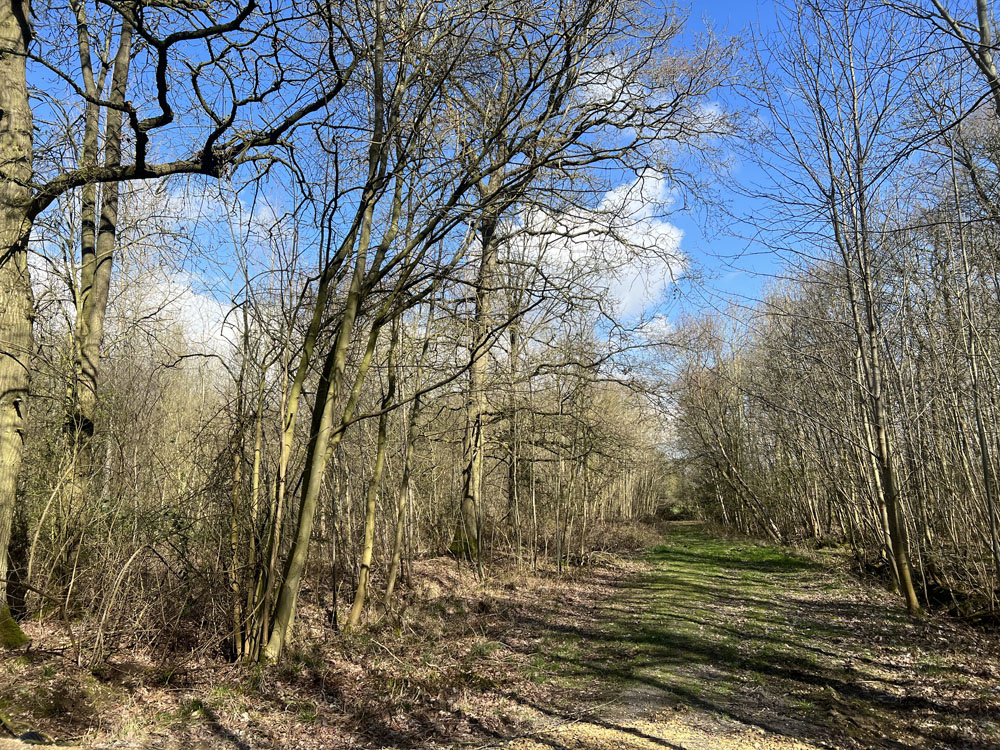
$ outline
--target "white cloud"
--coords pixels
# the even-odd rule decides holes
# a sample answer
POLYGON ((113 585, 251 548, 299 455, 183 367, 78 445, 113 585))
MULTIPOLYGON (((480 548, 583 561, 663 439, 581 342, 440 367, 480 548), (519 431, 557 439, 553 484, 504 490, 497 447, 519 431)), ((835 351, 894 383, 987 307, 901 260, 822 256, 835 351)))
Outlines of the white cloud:
POLYGON ((600 105, 603 109, 619 113, 627 110, 631 102, 640 100, 649 93, 635 78, 636 71, 623 60, 617 59, 612 55, 604 55, 588 63, 581 72, 581 90, 583 100, 592 105, 600 105))
POLYGON ((634 322, 657 304, 685 267, 685 259, 681 251, 682 231, 663 217, 675 200, 665 175, 648 171, 635 180, 608 191, 594 209, 576 209, 556 214, 539 209, 522 219, 522 225, 530 230, 528 243, 534 246, 543 263, 556 272, 596 293, 603 294, 621 322, 634 322))
MULTIPOLYGON (((235 318, 229 316, 233 265, 217 250, 235 244, 226 231, 231 217, 243 204, 216 184, 201 180, 162 180, 127 184, 124 188, 102 347, 107 356, 144 351, 154 358, 171 361, 179 355, 202 354, 229 359, 237 339, 235 318)), ((41 334, 58 342, 75 323, 76 311, 72 297, 79 254, 79 239, 74 230, 79 219, 79 196, 70 192, 35 236, 29 260, 38 316, 35 324, 41 334)))
POLYGON ((196 291, 191 279, 181 274, 171 274, 165 272, 144 281, 144 293, 137 314, 137 319, 146 319, 166 326, 181 335, 184 345, 193 352, 223 356, 229 353, 236 338, 234 324, 226 319, 231 306, 208 294, 196 291))
MULTIPOLYGON (((128 277, 123 279, 120 274, 114 280, 115 289, 109 302, 105 323, 103 348, 107 351, 127 341, 143 340, 149 343, 151 355, 171 357, 189 354, 203 354, 227 358, 233 351, 238 338, 235 321, 229 314, 232 305, 207 292, 199 291, 192 277, 164 267, 129 269, 128 277)), ((33 291, 41 316, 36 325, 50 326, 54 333, 75 322, 76 311, 69 294, 67 283, 60 270, 38 256, 30 257, 33 291)))
POLYGON ((671 321, 665 316, 661 314, 655 314, 638 326, 638 332, 647 343, 661 343, 667 341, 671 335, 675 332, 675 327, 671 321))

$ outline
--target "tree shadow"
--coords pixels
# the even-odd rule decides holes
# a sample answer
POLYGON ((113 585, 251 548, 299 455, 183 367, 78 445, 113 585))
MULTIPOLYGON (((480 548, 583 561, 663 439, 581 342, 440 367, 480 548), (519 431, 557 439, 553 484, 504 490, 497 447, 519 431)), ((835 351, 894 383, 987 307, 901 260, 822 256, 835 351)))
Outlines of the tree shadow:
POLYGON ((251 746, 238 735, 226 727, 219 719, 216 713, 209 707, 203 705, 200 710, 205 719, 206 724, 213 735, 224 743, 216 746, 223 747, 231 747, 240 750, 250 750, 251 746))
POLYGON ((540 607, 520 623, 530 631, 552 633, 556 647, 540 645, 553 672, 577 687, 553 710, 570 719, 586 707, 611 700, 618 704, 598 718, 627 733, 622 721, 644 704, 659 710, 669 707, 690 707, 796 740, 861 748, 958 747, 974 749, 1000 748, 995 737, 986 737, 1000 715, 1000 695, 957 690, 949 696, 937 694, 909 653, 915 649, 946 659, 939 645, 943 636, 930 621, 918 627, 891 605, 848 597, 822 566, 775 549, 718 541, 686 527, 650 555, 655 571, 639 581, 610 583, 616 588, 607 605, 595 610, 594 616, 568 620, 558 607, 540 607), (802 577, 822 582, 803 594, 802 577))

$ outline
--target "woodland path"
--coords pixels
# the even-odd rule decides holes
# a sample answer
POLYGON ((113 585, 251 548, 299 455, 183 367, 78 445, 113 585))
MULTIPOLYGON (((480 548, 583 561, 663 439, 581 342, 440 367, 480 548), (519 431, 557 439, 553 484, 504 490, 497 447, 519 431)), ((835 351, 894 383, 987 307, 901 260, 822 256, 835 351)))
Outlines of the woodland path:
MULTIPOLYGON (((308 663, 290 663, 261 689, 248 687, 247 669, 210 663, 167 684, 128 673, 103 683, 84 670, 73 671, 60 657, 41 655, 0 661, 0 708, 11 712, 18 729, 32 728, 91 747, 161 750, 408 748, 628 750, 697 750, 826 748, 1000 748, 1000 637, 939 614, 910 619, 894 596, 849 574, 844 554, 827 550, 804 553, 711 536, 695 523, 669 524, 664 541, 639 560, 613 557, 555 575, 498 579, 486 590, 447 560, 417 573, 417 581, 441 576, 440 585, 412 607, 408 629, 376 628, 339 641, 308 663), (65 713, 60 695, 82 696, 65 713), (75 727, 68 721, 76 714, 88 722, 75 727)), ((0 750, 28 747, 0 738, 0 750)))
POLYGON ((647 573, 626 583, 585 617, 562 621, 541 646, 552 672, 576 698, 558 710, 542 709, 552 721, 547 730, 503 746, 525 750, 540 748, 963 748, 1000 748, 1000 665, 997 636, 963 626, 943 615, 910 619, 891 595, 838 571, 845 561, 828 553, 810 553, 808 558, 781 549, 710 537, 695 524, 674 524, 663 545, 650 552, 647 573))

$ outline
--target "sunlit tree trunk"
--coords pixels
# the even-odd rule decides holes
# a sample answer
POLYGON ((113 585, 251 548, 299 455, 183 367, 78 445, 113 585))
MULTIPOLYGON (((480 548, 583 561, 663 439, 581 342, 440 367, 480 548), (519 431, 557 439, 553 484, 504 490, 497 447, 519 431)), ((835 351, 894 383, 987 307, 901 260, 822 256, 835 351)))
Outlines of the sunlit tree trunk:
MULTIPOLYGON (((93 442, 97 412, 101 349, 108 302, 119 215, 119 183, 110 181, 102 186, 99 213, 97 212, 96 185, 86 185, 82 190, 81 266, 76 291, 77 315, 74 331, 74 370, 67 424, 72 465, 68 480, 69 510, 77 509, 92 494, 93 464, 93 442)), ((124 103, 128 80, 131 56, 131 24, 123 21, 108 100, 115 103, 124 103)), ((103 160, 105 168, 121 165, 123 115, 119 110, 107 109, 103 160)), ((92 166, 97 152, 97 106, 89 102, 87 109, 82 166, 92 166)), ((89 60, 89 49, 81 42, 81 58, 89 60)), ((95 95, 101 87, 100 82, 94 88, 95 95)))
POLYGON ((0 648, 20 645, 27 640, 9 614, 6 599, 9 542, 17 495, 17 483, 23 452, 25 410, 29 384, 29 363, 32 347, 33 296, 28 272, 27 253, 30 225, 26 212, 32 171, 32 118, 26 82, 26 52, 30 37, 29 3, 25 0, 0 0, 0 80, 0 403, 0 648))
MULTIPOLYGON (((313 416, 303 472, 303 485, 297 527, 287 559, 275 606, 270 633, 261 656, 264 661, 276 661, 282 651, 295 609, 307 558, 321 485, 330 453, 339 441, 343 430, 337 430, 334 437, 334 410, 341 392, 349 349, 360 305, 371 217, 369 210, 344 311, 331 350, 326 356, 313 410, 313 416)), ((374 347, 374 335, 364 356, 357 378, 362 381, 370 363, 374 347)))
POLYGON ((482 504, 481 491, 484 456, 484 422, 486 410, 486 389, 492 321, 491 308, 498 253, 496 242, 496 219, 483 218, 480 236, 482 253, 475 283, 475 306, 470 346, 471 356, 466 403, 466 423, 463 441, 463 468, 460 516, 452 546, 453 552, 474 562, 481 573, 480 545, 482 504))

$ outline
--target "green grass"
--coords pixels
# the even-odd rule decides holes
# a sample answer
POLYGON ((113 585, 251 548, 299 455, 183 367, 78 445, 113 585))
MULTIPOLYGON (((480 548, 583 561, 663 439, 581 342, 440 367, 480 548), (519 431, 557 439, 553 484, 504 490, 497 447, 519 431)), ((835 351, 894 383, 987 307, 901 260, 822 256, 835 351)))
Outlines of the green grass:
POLYGON ((973 746, 985 734, 995 731, 996 716, 935 698, 933 692, 942 685, 922 686, 920 680, 945 680, 955 690, 972 685, 966 674, 947 672, 932 649, 910 652, 913 624, 897 605, 859 597, 861 584, 821 563, 786 549, 711 537, 695 524, 675 524, 663 543, 648 552, 649 573, 620 587, 603 608, 600 619, 555 631, 546 639, 531 669, 535 679, 558 674, 556 682, 569 690, 617 702, 621 711, 654 711, 670 707, 690 708, 800 739, 890 748, 904 739, 916 747, 945 747, 961 739, 957 746, 973 746))

